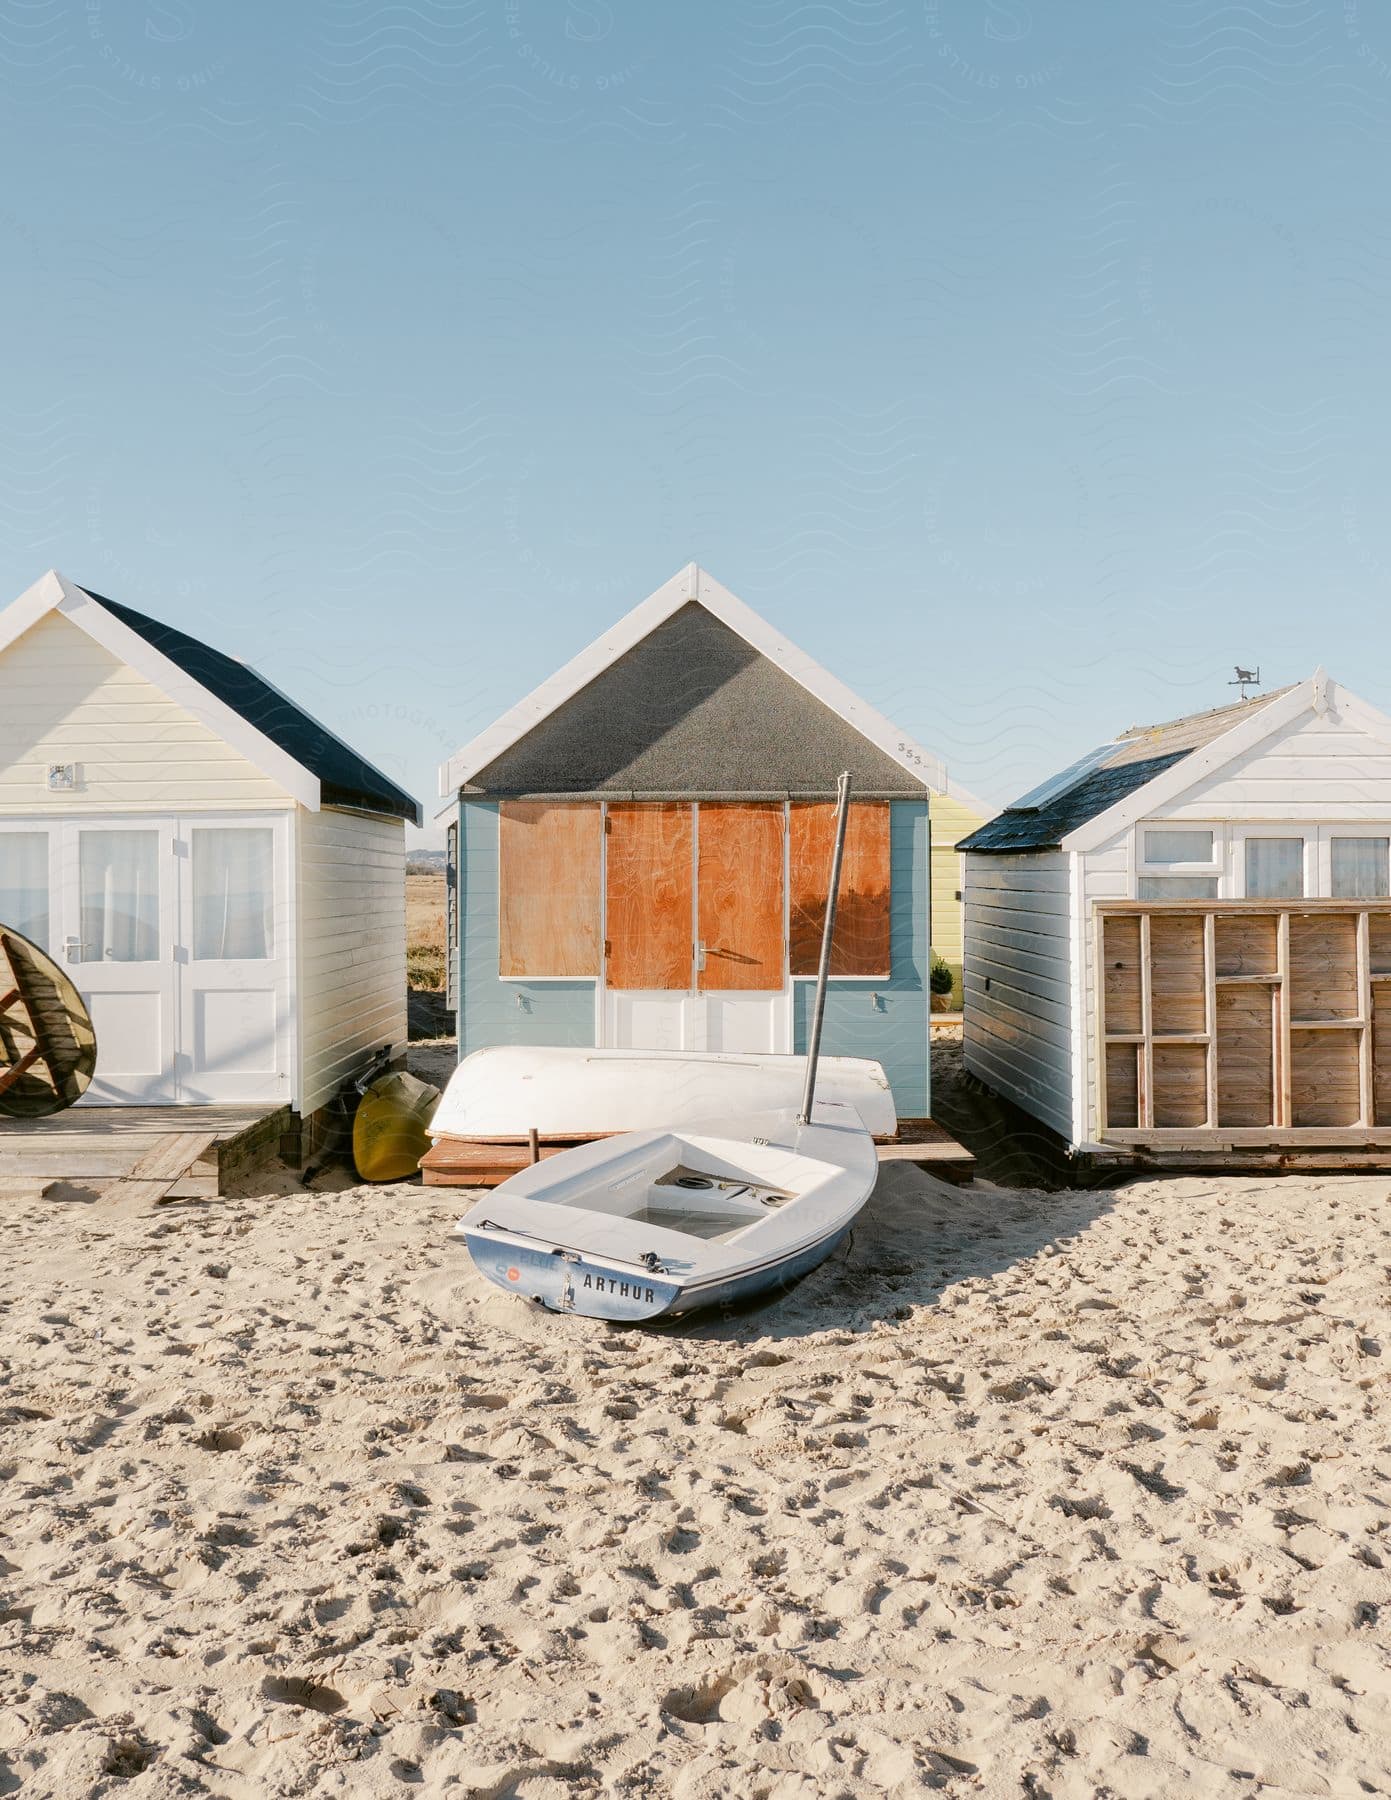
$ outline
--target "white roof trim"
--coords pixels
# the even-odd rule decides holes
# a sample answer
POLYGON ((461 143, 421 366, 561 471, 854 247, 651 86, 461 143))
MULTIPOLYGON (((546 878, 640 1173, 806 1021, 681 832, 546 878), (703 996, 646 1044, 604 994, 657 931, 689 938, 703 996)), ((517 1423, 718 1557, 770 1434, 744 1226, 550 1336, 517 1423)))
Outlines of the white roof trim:
POLYGON ((306 808, 318 811, 322 784, 313 774, 134 631, 55 570, 51 570, 0 614, 0 653, 48 613, 55 610, 180 705, 306 808))
MULTIPOLYGON (((1238 722, 1204 746, 1193 751, 1109 808, 1063 836, 1059 847, 1065 851, 1086 852, 1180 796, 1246 752, 1254 748, 1314 707, 1318 693, 1342 693, 1330 685, 1323 669, 1238 722)), ((1385 728, 1391 731, 1391 721, 1384 721, 1385 728)))
POLYGON ((697 601, 926 787, 948 794, 989 816, 990 810, 948 780, 945 764, 894 726, 696 564, 690 563, 441 766, 440 794, 448 798, 687 603, 697 601))

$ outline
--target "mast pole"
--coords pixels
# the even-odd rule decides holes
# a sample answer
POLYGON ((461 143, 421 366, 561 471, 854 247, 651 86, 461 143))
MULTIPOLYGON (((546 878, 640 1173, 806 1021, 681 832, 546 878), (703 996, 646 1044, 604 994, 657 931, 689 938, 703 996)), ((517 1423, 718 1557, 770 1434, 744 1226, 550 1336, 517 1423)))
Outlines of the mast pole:
POLYGON ((803 1125, 811 1123, 827 986, 848 816, 851 782, 850 774, 846 770, 838 778, 836 829, 820 956, 809 1036, 804 1093, 798 1122, 803 1125))

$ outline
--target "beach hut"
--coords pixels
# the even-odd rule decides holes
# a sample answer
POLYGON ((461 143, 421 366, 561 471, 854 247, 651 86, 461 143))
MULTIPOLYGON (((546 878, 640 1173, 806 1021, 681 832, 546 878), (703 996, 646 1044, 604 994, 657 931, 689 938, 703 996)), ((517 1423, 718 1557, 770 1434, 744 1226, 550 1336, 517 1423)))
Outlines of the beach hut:
POLYGON ((971 1073, 1095 1160, 1223 1161, 1270 1167, 1301 1159, 1332 1167, 1385 1162, 1391 1147, 1391 720, 1320 671, 1305 682, 1213 711, 1122 733, 1035 789, 964 840, 966 893, 965 1064, 971 1073))
POLYGON ((822 1049, 882 1061, 903 1117, 929 1113, 930 799, 956 793, 940 760, 875 711, 694 563, 689 565, 448 761, 440 773, 451 819, 451 979, 457 1006, 460 1054, 501 1043, 793 1053, 804 1048, 828 874, 837 775, 848 768, 855 788, 822 1049))
POLYGON ((0 615, 0 918, 46 948, 70 974, 90 1008, 98 1040, 97 1072, 87 1100, 134 1105, 247 1104, 291 1109, 310 1121, 380 1046, 405 1044, 404 831, 420 814, 414 800, 249 667, 178 630, 48 573, 0 615))

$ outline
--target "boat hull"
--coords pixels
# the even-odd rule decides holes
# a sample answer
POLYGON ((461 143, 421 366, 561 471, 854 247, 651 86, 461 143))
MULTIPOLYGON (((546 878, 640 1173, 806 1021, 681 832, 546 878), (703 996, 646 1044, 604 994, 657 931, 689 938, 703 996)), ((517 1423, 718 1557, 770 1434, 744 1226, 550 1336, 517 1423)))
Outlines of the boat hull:
POLYGON ((788 1286, 807 1274, 833 1253, 852 1229, 852 1221, 842 1224, 816 1242, 768 1264, 733 1273, 712 1282, 688 1284, 600 1260, 584 1253, 522 1246, 482 1230, 463 1231, 475 1268, 498 1288, 554 1311, 622 1323, 641 1323, 743 1303, 788 1286))

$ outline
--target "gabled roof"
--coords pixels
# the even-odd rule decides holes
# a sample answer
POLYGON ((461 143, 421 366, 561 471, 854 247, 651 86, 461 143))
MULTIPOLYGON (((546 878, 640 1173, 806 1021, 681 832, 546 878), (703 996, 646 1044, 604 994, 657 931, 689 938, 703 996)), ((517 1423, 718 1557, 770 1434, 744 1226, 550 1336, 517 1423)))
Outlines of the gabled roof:
POLYGON ((673 793, 703 787, 696 764, 718 785, 734 783, 738 769, 757 768, 760 788, 796 787, 774 752, 809 719, 807 696, 826 714, 807 759, 822 786, 820 763, 845 754, 858 741, 866 774, 860 790, 951 793, 980 813, 988 810, 951 780, 942 761, 899 730, 693 562, 455 754, 440 770, 440 793, 481 792, 641 790, 650 795, 665 783, 673 793))
POLYGON ((46 614, 58 611, 238 750, 306 807, 335 806, 421 822, 420 804, 249 666, 178 630, 74 584, 51 570, 0 614, 0 653, 46 614))
POLYGON ((993 853, 1060 849, 1088 849, 1253 746, 1311 707, 1321 710, 1327 705, 1329 680, 1320 669, 1311 680, 1216 709, 1149 726, 1132 727, 1078 763, 1075 778, 1044 784, 961 841, 959 850, 993 853))

